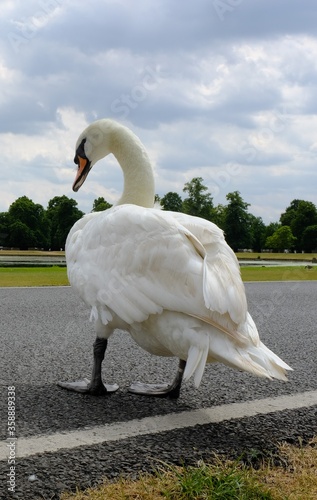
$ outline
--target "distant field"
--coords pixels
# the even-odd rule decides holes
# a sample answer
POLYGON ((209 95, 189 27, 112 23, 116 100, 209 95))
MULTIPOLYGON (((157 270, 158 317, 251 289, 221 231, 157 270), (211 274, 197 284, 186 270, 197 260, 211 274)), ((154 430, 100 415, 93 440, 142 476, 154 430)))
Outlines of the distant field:
POLYGON ((308 261, 311 262, 313 258, 317 259, 317 253, 272 253, 264 252, 266 253, 246 252, 239 252, 236 254, 238 259, 241 260, 272 260, 308 261))
POLYGON ((64 256, 66 252, 62 251, 52 251, 32 250, 0 250, 0 257, 3 256, 48 256, 46 257, 53 256, 64 256))
MULTIPOLYGON (((258 261, 273 260, 306 261, 298 266, 268 267, 263 261, 263 268, 262 265, 241 267, 241 273, 244 281, 275 281, 298 280, 317 280, 317 266, 307 270, 305 266, 311 262, 313 258, 317 258, 317 253, 311 254, 270 253, 269 253, 251 253, 245 252, 236 254, 240 260, 254 260, 258 261)), ((7 287, 38 286, 60 286, 69 285, 66 268, 54 266, 52 267, 20 267, 0 268, 0 286, 7 287)), ((23 257, 32 256, 50 257, 57 256, 64 256, 66 252, 60 251, 48 251, 32 250, 28 251, 10 250, 0 250, 0 256, 19 256, 23 257)))
MULTIPOLYGON (((268 260, 293 260, 312 261, 313 258, 317 259, 317 253, 277 253, 273 253, 241 252, 236 253, 238 259, 251 260, 255 259, 268 260)), ((7 256, 28 256, 26 255, 35 256, 62 256, 66 255, 64 251, 52 251, 30 250, 26 251, 18 250, 0 250, 0 255, 7 256)))
POLYGON ((313 280, 317 280, 317 266, 315 266, 310 269, 306 269, 305 266, 282 266, 280 267, 276 266, 272 267, 250 266, 241 267, 241 272, 243 281, 292 281, 313 280))
POLYGON ((69 285, 66 269, 65 267, 60 267, 55 266, 51 267, 30 267, 22 268, 18 267, 8 268, 0 268, 0 286, 5 287, 43 286, 58 286, 69 285))
MULTIPOLYGON (((52 267, 32 267, 22 268, 18 267, 8 268, 0 268, 0 286, 5 287, 42 286, 62 286, 69 285, 66 268, 54 266, 52 267)), ((244 281, 280 281, 317 280, 317 266, 307 270, 304 266, 290 266, 276 267, 246 266, 241 268, 242 277, 244 281)))

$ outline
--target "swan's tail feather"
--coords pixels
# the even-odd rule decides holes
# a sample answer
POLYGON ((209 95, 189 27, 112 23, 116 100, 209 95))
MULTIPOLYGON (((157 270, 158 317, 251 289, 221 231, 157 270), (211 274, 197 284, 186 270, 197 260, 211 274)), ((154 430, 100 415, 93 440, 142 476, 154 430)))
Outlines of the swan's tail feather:
POLYGON ((272 379, 277 379, 283 381, 287 381, 286 370, 291 370, 293 369, 289 366, 262 343, 258 346, 249 346, 246 350, 238 349, 239 357, 239 364, 241 369, 257 376, 272 379))
POLYGON ((288 365, 260 341, 253 343, 253 338, 243 345, 239 337, 236 342, 225 332, 216 328, 212 328, 212 333, 209 326, 208 330, 201 331, 198 337, 196 332, 192 339, 191 345, 188 350, 186 366, 183 377, 185 381, 194 376, 194 386, 199 387, 205 368, 206 362, 219 362, 232 368, 247 372, 262 378, 275 379, 283 381, 287 381, 286 372, 293 369, 288 365))
POLYGON ((202 378, 205 368, 208 355, 208 353, 209 341, 208 344, 204 350, 202 352, 200 362, 195 372, 194 379, 194 384, 196 388, 198 388, 201 382, 202 378))
POLYGON ((187 357, 186 365, 183 377, 184 381, 188 380, 194 373, 196 369, 197 368, 201 358, 201 350, 196 346, 192 345, 189 349, 188 354, 188 359, 187 357))
POLYGON ((258 348, 250 349, 249 354, 253 361, 262 366, 270 376, 272 378, 287 381, 286 371, 292 371, 292 368, 261 342, 258 348))
POLYGON ((210 343, 208 362, 220 362, 232 368, 248 372, 256 376, 270 379, 287 380, 286 371, 293 369, 289 366, 261 342, 255 345, 250 342, 247 346, 242 346, 231 341, 232 340, 220 332, 214 331, 210 343))
POLYGON ((194 376, 194 384, 197 389, 201 382, 202 377, 204 372, 208 354, 209 340, 206 335, 205 342, 205 346, 200 347, 192 345, 189 349, 188 354, 185 371, 184 372, 183 378, 186 382, 193 374, 194 376))

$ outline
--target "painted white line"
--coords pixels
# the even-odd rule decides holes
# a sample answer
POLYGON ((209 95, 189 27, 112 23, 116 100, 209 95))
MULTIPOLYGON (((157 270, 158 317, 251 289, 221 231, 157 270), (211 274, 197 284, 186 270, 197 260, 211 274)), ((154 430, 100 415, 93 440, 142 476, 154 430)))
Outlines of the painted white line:
MULTIPOLYGON (((293 395, 262 399, 207 408, 162 415, 124 422, 111 424, 75 431, 67 431, 53 434, 31 437, 17 438, 15 450, 16 458, 25 458, 36 454, 50 452, 57 452, 62 449, 71 449, 81 446, 87 446, 112 441, 119 441, 123 439, 189 427, 211 423, 218 423, 228 420, 255 416, 259 414, 267 414, 285 410, 292 410, 317 405, 317 391, 310 391, 293 395)), ((8 440, 0 442, 0 460, 7 460, 9 453, 8 440)))

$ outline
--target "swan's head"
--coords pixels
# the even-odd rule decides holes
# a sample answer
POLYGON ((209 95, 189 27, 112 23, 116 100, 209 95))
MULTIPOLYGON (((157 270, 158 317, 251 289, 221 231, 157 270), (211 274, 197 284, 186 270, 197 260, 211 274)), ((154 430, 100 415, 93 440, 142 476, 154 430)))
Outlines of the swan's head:
POLYGON ((73 184, 73 189, 76 193, 84 182, 89 172, 95 163, 112 152, 122 168, 124 176, 124 190, 122 195, 117 204, 129 203, 139 205, 145 207, 153 207, 154 195, 154 179, 151 164, 144 146, 136 135, 126 127, 111 119, 102 119, 96 121, 87 127, 78 138, 76 145, 76 151, 74 161, 78 167, 75 180, 73 184))
POLYGON ((102 158, 108 155, 111 151, 110 145, 111 135, 114 125, 114 121, 105 119, 103 120, 99 120, 88 126, 79 137, 76 144, 76 151, 74 161, 78 167, 75 180, 73 184, 73 191, 77 192, 84 182, 89 172, 95 163, 102 158))

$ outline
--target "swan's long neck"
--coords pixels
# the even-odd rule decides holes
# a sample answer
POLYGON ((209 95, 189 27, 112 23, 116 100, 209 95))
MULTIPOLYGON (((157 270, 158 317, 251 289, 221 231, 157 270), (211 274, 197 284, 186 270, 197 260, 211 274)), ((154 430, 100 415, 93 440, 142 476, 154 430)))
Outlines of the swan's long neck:
POLYGON ((122 195, 117 204, 118 205, 130 203, 149 208, 153 207, 154 203, 155 189, 153 170, 148 156, 144 146, 135 134, 125 127, 117 124, 113 129, 111 140, 111 151, 118 161, 122 169, 124 177, 124 187, 122 195))

